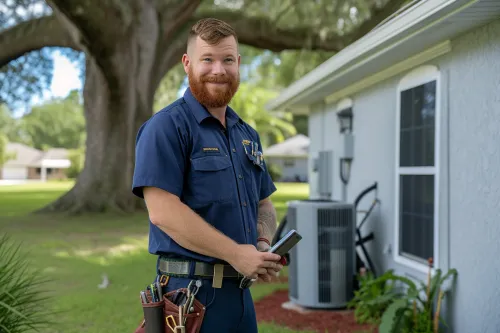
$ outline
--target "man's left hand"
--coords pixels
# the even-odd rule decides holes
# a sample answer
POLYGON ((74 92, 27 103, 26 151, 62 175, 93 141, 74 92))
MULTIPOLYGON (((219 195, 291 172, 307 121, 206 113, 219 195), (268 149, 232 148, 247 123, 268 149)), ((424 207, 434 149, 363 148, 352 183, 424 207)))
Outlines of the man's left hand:
MULTIPOLYGON (((267 274, 260 274, 258 277, 257 282, 262 281, 267 282, 271 282, 273 278, 279 277, 279 273, 283 267, 284 266, 278 263, 274 269, 267 269, 267 274)), ((269 244, 263 241, 259 241, 257 244, 257 250, 263 252, 267 252, 270 248, 269 244)))

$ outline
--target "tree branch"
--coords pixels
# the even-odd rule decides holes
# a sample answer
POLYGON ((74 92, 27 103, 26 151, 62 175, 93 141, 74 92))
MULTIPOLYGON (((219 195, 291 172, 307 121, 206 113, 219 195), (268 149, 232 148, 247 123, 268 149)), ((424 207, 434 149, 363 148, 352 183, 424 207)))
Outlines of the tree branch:
POLYGON ((59 21, 53 16, 46 16, 20 23, 10 28, 0 32, 0 68, 6 65, 10 62, 22 56, 27 53, 46 47, 67 47, 79 51, 80 49, 61 25, 59 21))
POLYGON ((179 29, 185 28, 186 21, 188 21, 199 6, 202 0, 177 0, 179 3, 176 7, 169 3, 162 3, 162 5, 157 5, 157 9, 159 14, 159 19, 161 27, 161 40, 168 41, 177 33, 179 29))
POLYGON ((65 0, 45 0, 52 9, 55 14, 73 38, 74 42, 81 45, 87 55, 93 57, 97 65, 102 71, 108 82, 112 87, 118 85, 119 80, 114 70, 112 59, 119 41, 122 33, 127 30, 127 26, 132 22, 133 5, 119 5, 108 0, 102 1, 97 5, 94 1, 76 0, 69 1, 65 0))
POLYGON ((188 30, 184 28, 179 33, 175 39, 169 43, 169 47, 165 49, 162 56, 157 57, 157 65, 155 68, 156 71, 154 75, 153 80, 152 87, 155 88, 151 91, 154 93, 162 80, 169 70, 181 61, 183 55, 186 51, 187 43, 187 38, 188 30))
POLYGON ((90 52, 93 56, 104 55, 111 55, 114 44, 109 41, 117 41, 133 20, 135 1, 129 1, 121 3, 116 1, 104 0, 98 2, 85 0, 46 0, 48 4, 70 30, 75 30, 73 37, 80 38, 80 40, 90 52))
POLYGON ((153 79, 153 90, 156 90, 162 79, 165 76, 169 69, 179 62, 186 49, 188 31, 194 23, 191 18, 201 2, 201 0, 179 0, 179 4, 174 7, 171 3, 167 3, 163 0, 158 0, 156 7, 159 14, 160 28, 160 37, 158 42, 156 62, 153 68, 156 72, 153 79))
POLYGON ((248 17, 243 11, 220 10, 196 14, 193 18, 192 22, 204 17, 214 17, 225 21, 232 25, 237 32, 240 43, 260 48, 278 52, 288 49, 303 49, 331 51, 338 52, 373 29, 377 24, 397 10, 407 0, 391 0, 383 7, 378 9, 374 3, 371 9, 372 14, 370 18, 366 20, 357 28, 352 33, 341 36, 337 35, 322 37, 319 31, 311 31, 311 27, 307 25, 302 25, 289 28, 283 28, 277 27, 272 19, 264 17, 248 17))
POLYGON ((370 10, 371 14, 370 19, 366 20, 351 34, 349 36, 351 43, 357 40, 362 37, 373 29, 381 22, 390 16, 403 6, 408 0, 389 0, 385 6, 378 8, 375 3, 372 5, 370 10))

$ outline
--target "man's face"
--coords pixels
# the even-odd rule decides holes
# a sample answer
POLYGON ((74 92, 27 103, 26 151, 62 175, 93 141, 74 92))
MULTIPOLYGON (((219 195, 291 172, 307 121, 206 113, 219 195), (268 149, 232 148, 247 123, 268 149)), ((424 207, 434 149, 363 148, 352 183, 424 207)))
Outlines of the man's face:
POLYGON ((239 86, 239 71, 240 59, 235 38, 231 36, 223 39, 216 45, 211 45, 204 41, 199 37, 194 40, 189 47, 188 54, 183 56, 184 69, 188 75, 189 83, 191 91, 196 99, 203 105, 209 108, 219 108, 228 105, 230 101, 236 92, 239 86))

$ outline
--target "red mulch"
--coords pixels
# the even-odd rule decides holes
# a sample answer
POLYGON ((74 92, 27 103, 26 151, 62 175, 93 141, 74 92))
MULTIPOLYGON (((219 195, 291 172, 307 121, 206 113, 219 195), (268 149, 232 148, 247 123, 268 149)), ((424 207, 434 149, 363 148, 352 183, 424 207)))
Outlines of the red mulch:
POLYGON ((376 333, 377 329, 371 330, 371 325, 361 325, 356 323, 354 317, 352 310, 338 310, 334 311, 326 310, 310 310, 310 312, 302 313, 294 310, 284 309, 281 304, 289 302, 288 290, 280 290, 263 298, 255 303, 255 307, 257 315, 258 322, 268 322, 287 327, 294 330, 308 330, 322 333, 328 330, 329 333, 352 333, 371 332, 376 333))

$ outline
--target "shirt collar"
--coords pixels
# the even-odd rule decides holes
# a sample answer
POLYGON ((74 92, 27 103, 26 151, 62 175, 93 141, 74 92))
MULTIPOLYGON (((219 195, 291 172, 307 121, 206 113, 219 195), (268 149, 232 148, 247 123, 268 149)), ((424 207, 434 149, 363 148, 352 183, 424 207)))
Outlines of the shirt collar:
MULTIPOLYGON (((203 105, 199 103, 193 95, 189 87, 188 87, 185 92, 183 97, 199 124, 207 118, 212 117, 214 118, 203 105)), ((226 109, 226 118, 227 128, 231 127, 238 122, 241 122, 242 120, 232 108, 228 106, 226 109)))

